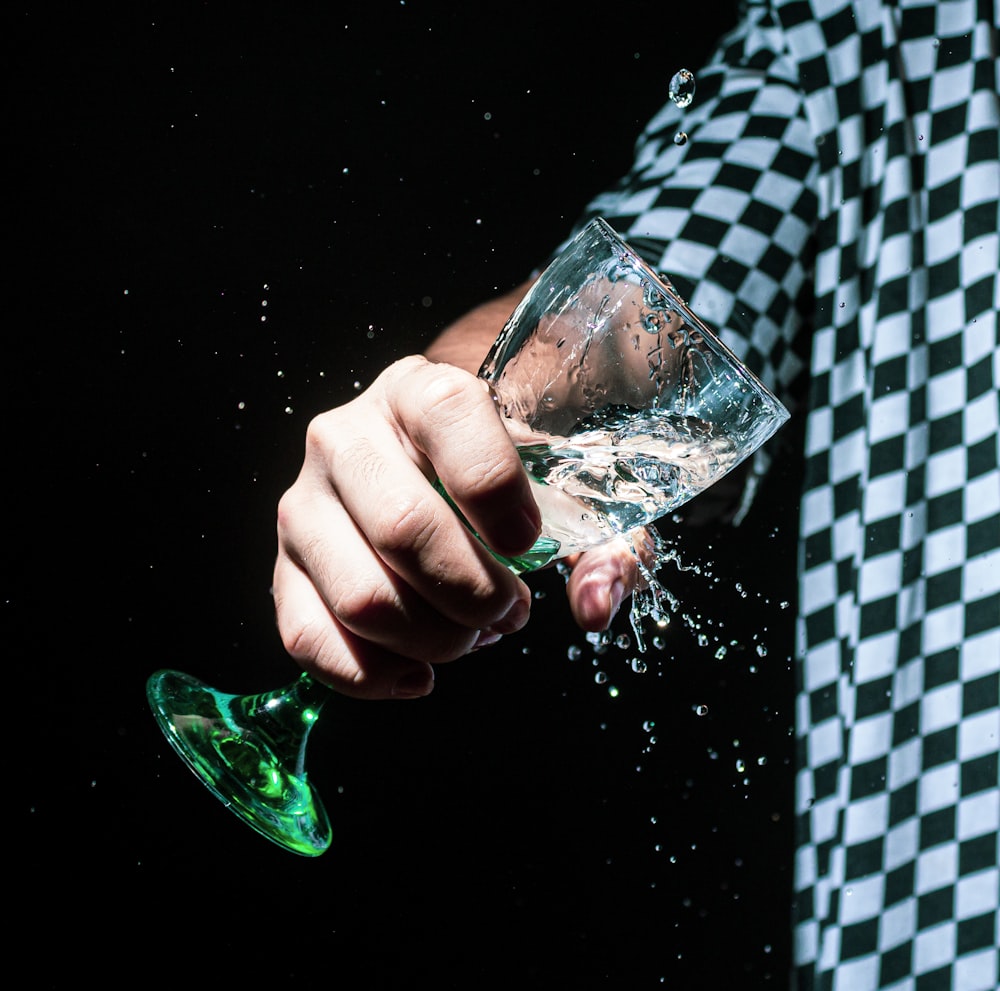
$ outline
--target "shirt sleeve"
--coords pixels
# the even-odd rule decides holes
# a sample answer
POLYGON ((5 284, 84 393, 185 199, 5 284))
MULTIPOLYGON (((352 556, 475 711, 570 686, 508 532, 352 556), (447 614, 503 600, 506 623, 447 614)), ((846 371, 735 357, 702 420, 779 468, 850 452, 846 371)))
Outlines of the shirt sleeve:
POLYGON ((749 7, 739 27, 723 38, 710 63, 697 73, 694 101, 685 110, 668 101, 642 131, 628 175, 589 202, 578 224, 601 215, 654 269, 668 276, 693 309, 790 409, 794 406, 806 365, 808 329, 803 327, 810 291, 812 240, 817 210, 817 155, 798 82, 796 65, 784 49, 782 34, 764 7, 749 7))

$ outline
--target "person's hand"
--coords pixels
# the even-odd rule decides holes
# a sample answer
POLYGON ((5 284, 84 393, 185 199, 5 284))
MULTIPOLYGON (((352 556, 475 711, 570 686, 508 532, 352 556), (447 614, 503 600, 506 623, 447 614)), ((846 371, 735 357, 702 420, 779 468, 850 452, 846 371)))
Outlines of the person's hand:
MULTIPOLYGON (((433 687, 433 664, 451 661, 521 628, 528 620, 531 599, 527 585, 487 553, 431 484, 437 476, 467 519, 491 548, 507 557, 525 552, 538 536, 540 521, 524 470, 483 381, 455 367, 412 356, 390 366, 356 400, 316 417, 308 429, 304 462, 298 478, 281 499, 278 511, 278 547, 273 586, 278 627, 286 650, 313 676, 345 694, 369 698, 425 696, 433 687)), ((585 629, 603 630, 636 581, 635 559, 622 541, 580 555, 568 586, 573 614, 585 629)))

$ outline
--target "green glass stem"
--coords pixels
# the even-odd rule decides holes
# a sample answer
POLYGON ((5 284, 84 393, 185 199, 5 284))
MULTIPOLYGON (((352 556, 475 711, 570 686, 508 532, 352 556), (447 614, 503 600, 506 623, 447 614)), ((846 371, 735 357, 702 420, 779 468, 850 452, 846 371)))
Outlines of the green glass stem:
POLYGON ((321 799, 309 783, 305 768, 305 752, 309 733, 331 691, 305 673, 284 689, 255 695, 238 696, 220 692, 181 672, 165 670, 150 676, 146 694, 158 724, 172 746, 201 781, 231 810, 259 833, 288 850, 309 857, 321 855, 331 844, 331 826, 321 799))

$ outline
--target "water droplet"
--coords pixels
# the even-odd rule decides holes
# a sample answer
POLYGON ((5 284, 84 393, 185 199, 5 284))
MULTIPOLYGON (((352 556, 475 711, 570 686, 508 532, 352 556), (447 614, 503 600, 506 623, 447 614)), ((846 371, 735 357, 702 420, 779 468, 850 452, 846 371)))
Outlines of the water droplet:
POLYGON ((764 644, 759 644, 756 649, 757 654, 761 657, 765 657, 768 653, 768 649, 764 644))
POLYGON ((608 679, 606 673, 602 671, 595 672, 594 680, 596 684, 601 685, 606 684, 608 679))
POLYGON ((686 132, 680 131, 675 134, 673 139, 673 143, 678 146, 682 146, 686 144, 688 140, 688 136, 686 132))
POLYGON ((633 672, 641 674, 646 673, 647 669, 646 663, 637 657, 633 657, 630 663, 633 672))
POLYGON ((703 716, 707 714, 709 710, 708 706, 705 704, 700 704, 693 707, 693 711, 699 716, 703 716))
POLYGON ((680 69, 670 80, 668 92, 670 98, 676 106, 682 109, 690 105, 695 93, 696 83, 694 74, 686 69, 680 69))
POLYGON ((572 644, 567 651, 567 656, 570 661, 578 660, 582 656, 582 651, 580 647, 572 644))

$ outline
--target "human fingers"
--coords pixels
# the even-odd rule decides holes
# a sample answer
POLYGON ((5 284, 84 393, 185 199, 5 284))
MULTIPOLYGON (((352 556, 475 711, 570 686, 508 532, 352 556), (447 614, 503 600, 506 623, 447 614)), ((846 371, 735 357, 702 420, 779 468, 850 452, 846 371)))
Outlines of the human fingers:
POLYGON ((483 381, 451 365, 425 362, 421 364, 399 363, 387 370, 385 392, 393 420, 404 428, 405 436, 428 463, 473 528, 490 547, 502 555, 516 555, 528 549, 540 533, 541 518, 520 459, 498 413, 496 405, 483 381))
POLYGON ((274 582, 276 615, 285 649, 303 668, 323 683, 349 696, 368 699, 413 698, 429 694, 435 684, 432 664, 402 656, 351 632, 336 618, 320 595, 311 577, 286 554, 279 554, 275 566, 274 582))
POLYGON ((281 534, 274 586, 279 628, 285 641, 295 646, 289 651, 300 660, 307 660, 301 645, 303 639, 320 647, 316 661, 334 677, 344 677, 339 665, 346 662, 345 631, 403 657, 430 662, 449 661, 469 651, 478 631, 447 618, 418 596, 400 577, 391 572, 373 552, 338 501, 294 488, 283 498, 279 511, 281 534), (306 597, 298 579, 307 579, 313 595, 306 597))
MULTIPOLYGON (((485 626, 498 633, 512 632, 519 622, 519 609, 527 617, 528 589, 486 553, 415 468, 415 497, 430 503, 426 513, 441 512, 444 526, 453 528, 454 547, 448 546, 448 536, 438 537, 436 550, 429 539, 424 549, 428 553, 443 552, 450 563, 445 577, 434 584, 434 603, 419 593, 375 551, 359 524, 326 486, 300 478, 279 503, 279 565, 287 557, 289 570, 276 569, 275 588, 279 627, 286 641, 297 642, 304 624, 310 628, 309 640, 323 643, 322 664, 335 676, 343 650, 341 629, 403 657, 435 663, 450 661, 470 651, 485 626), (286 597, 284 582, 291 583, 298 572, 307 577, 329 616, 311 612, 312 600, 286 597), (465 608, 452 608, 463 595, 469 600, 465 608), (311 608, 299 611, 290 607, 300 602, 311 608), (320 622, 330 622, 331 630, 321 629, 320 622)), ((370 500, 371 516, 363 522, 370 528, 399 526, 396 504, 389 500, 370 500)), ((422 534, 431 524, 416 528, 422 534)))
MULTIPOLYGON (((380 698, 393 693, 404 672, 410 672, 429 691, 422 665, 452 660, 523 626, 531 608, 529 588, 487 552, 428 480, 436 473, 427 452, 447 450, 447 443, 435 443, 436 431, 450 426, 447 417, 440 423, 440 397, 465 392, 473 397, 464 416, 459 416, 459 438, 471 425, 489 448, 499 448, 499 458, 518 459, 481 382, 466 373, 451 374, 421 359, 400 362, 355 401, 316 418, 309 427, 302 471, 278 505, 278 555, 273 586, 279 629, 286 647, 305 669, 349 694, 380 698)), ((531 526, 509 545, 518 550, 535 538, 531 526)), ((466 490, 461 479, 453 484, 460 500, 466 490)))
MULTIPOLYGON (((305 619, 311 632, 308 640, 322 643, 323 653, 320 663, 334 674, 345 650, 340 633, 342 628, 401 656, 431 662, 449 661, 468 652, 477 637, 476 623, 495 622, 496 616, 471 614, 449 618, 424 599, 377 556, 344 507, 325 487, 297 483, 283 496, 278 508, 279 534, 278 565, 286 558, 290 566, 288 571, 276 569, 274 589, 279 628, 286 639, 297 643, 305 619), (299 572, 307 577, 324 609, 315 611, 313 601, 285 596, 285 588, 299 572), (330 631, 321 630, 323 621, 334 625, 330 631)), ((457 540, 468 543, 471 537, 462 527, 457 540)), ((417 485, 426 488, 425 479, 417 472, 417 485)), ((294 652, 301 659, 301 649, 294 652)))
MULTIPOLYGON (((491 556, 430 483, 437 475, 476 530, 501 554, 519 553, 532 545, 541 523, 517 454, 481 381, 459 369, 416 358, 398 361, 379 377, 363 399, 316 419, 308 431, 305 473, 313 479, 310 489, 322 492, 327 481, 334 498, 387 575, 396 576, 438 612, 454 622, 475 629, 513 624, 512 610, 519 615, 531 599, 527 586, 491 556)), ((315 535, 288 528, 294 545, 303 549, 315 535)), ((290 524, 316 518, 316 512, 297 512, 289 517, 290 524)), ((339 536, 346 528, 339 521, 326 529, 339 536)))
POLYGON ((653 548, 644 530, 638 530, 625 537, 606 542, 569 560, 572 570, 567 585, 567 593, 572 614, 578 625, 584 630, 598 632, 608 628, 623 603, 639 586, 642 579, 638 559, 646 560, 653 548))

